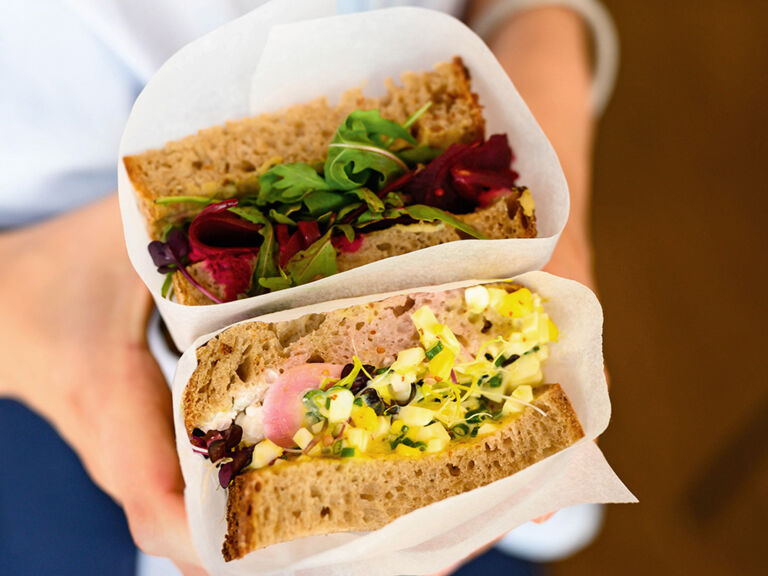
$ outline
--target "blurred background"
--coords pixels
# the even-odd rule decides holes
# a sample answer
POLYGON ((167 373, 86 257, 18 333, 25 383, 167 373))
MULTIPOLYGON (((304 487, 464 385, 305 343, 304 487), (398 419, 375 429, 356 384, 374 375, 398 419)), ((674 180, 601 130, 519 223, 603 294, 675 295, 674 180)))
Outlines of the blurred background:
POLYGON ((614 97, 599 127, 595 157, 593 227, 598 285, 605 314, 605 356, 611 374, 612 422, 599 444, 616 471, 641 501, 638 505, 607 506, 603 532, 593 545, 570 559, 549 567, 554 576, 600 574, 768 574, 768 557, 762 547, 768 535, 768 377, 763 366, 768 308, 765 292, 768 202, 768 2, 758 0, 677 2, 604 0, 619 30, 622 51, 620 75, 614 97))

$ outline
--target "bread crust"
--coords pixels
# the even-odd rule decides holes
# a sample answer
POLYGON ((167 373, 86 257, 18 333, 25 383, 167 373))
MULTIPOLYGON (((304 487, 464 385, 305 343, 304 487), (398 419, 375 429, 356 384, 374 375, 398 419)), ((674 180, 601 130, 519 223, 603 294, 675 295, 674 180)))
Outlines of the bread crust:
POLYGON ((529 407, 517 418, 505 421, 495 433, 466 442, 453 444, 445 451, 413 458, 389 456, 344 460, 325 458, 313 458, 250 471, 237 477, 229 489, 227 512, 228 529, 222 552, 227 561, 239 558, 252 551, 269 545, 298 538, 335 532, 375 530, 403 515, 434 502, 486 485, 510 475, 574 443, 585 435, 573 409, 559 384, 538 387, 533 404, 545 412, 546 417, 529 407))

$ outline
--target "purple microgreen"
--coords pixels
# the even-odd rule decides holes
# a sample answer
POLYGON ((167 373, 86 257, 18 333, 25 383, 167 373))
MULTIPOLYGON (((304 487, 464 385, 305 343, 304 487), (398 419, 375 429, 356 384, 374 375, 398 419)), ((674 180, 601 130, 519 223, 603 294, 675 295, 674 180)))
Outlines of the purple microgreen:
POLYGON ((222 488, 227 488, 231 481, 234 476, 234 472, 232 462, 228 462, 221 465, 218 476, 220 484, 222 488))
POLYGON ((228 450, 236 447, 240 442, 242 438, 243 431, 242 427, 238 425, 233 423, 227 430, 222 431, 222 437, 228 450))
POLYGON ((215 463, 226 456, 228 451, 225 440, 221 439, 213 442, 208 446, 208 452, 211 462, 215 463))
POLYGON ((198 283, 186 269, 184 262, 189 253, 189 242, 184 232, 178 229, 174 229, 168 235, 167 242, 155 241, 151 242, 148 246, 148 250, 154 263, 158 268, 158 272, 164 274, 168 274, 177 270, 181 272, 191 284, 216 303, 223 303, 220 299, 198 283))

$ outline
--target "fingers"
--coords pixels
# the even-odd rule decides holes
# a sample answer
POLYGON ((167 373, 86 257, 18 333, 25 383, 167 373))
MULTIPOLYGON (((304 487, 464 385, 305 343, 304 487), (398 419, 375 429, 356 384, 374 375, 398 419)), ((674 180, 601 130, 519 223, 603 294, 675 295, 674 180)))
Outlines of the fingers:
POLYGON ((119 367, 114 382, 111 422, 103 425, 105 444, 102 449, 108 454, 111 467, 111 481, 125 510, 131 532, 138 547, 148 554, 167 557, 191 565, 200 564, 188 530, 183 494, 183 482, 174 441, 171 394, 157 365, 146 350, 137 348, 126 351, 124 365, 119 367))

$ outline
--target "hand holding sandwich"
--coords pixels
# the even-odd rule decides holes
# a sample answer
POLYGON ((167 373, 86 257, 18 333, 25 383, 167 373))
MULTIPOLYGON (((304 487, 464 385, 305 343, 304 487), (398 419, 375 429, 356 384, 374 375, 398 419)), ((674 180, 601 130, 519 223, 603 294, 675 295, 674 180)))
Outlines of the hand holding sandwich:
POLYGON ((148 293, 126 259, 116 195, 91 206, 37 226, 0 235, 0 255, 4 263, 5 278, 16 280, 0 284, 0 314, 4 328, 0 333, 0 395, 15 397, 46 418, 76 451, 93 480, 125 509, 132 534, 140 548, 149 554, 171 557, 186 576, 206 573, 196 566, 197 556, 188 533, 182 493, 183 486, 173 441, 170 391, 144 340, 150 301, 148 293))

